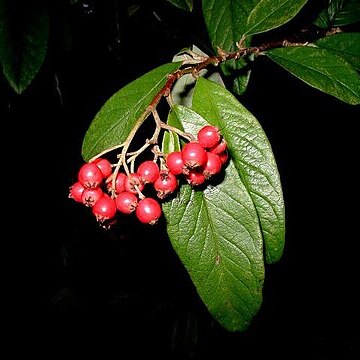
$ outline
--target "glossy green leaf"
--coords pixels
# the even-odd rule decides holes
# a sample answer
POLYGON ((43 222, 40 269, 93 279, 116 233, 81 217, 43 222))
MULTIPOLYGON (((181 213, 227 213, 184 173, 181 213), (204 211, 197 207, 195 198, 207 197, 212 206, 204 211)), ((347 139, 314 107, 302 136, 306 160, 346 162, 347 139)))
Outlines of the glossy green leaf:
MULTIPOLYGON (((176 198, 163 204, 163 209, 167 223, 167 229, 172 245, 188 272, 202 300, 214 318, 225 328, 230 331, 245 331, 259 310, 262 302, 262 291, 264 276, 263 243, 257 215, 252 200, 237 171, 231 160, 225 171, 224 177, 217 184, 210 184, 204 189, 194 189, 188 185, 181 186, 180 191, 176 198)), ((206 123, 199 115, 189 109, 182 106, 175 106, 173 110, 182 123, 185 131, 192 132, 197 130, 206 123)))
POLYGON ((349 0, 347 1, 345 0, 342 7, 338 9, 338 11, 334 13, 334 15, 332 18, 332 25, 335 26, 344 26, 360 22, 360 1, 358 0, 349 0))
POLYGON ((347 103, 354 105, 360 103, 360 77, 354 68, 342 58, 329 51, 315 47, 289 47, 270 50, 266 52, 267 56, 297 77, 309 85, 337 98, 347 103))
POLYGON ((321 48, 331 51, 339 55, 343 58, 355 68, 360 71, 360 33, 353 33, 341 33, 330 36, 325 37, 315 41, 315 44, 321 48))
MULTIPOLYGON (((218 47, 226 51, 236 51, 238 42, 246 32, 247 19, 251 11, 260 0, 250 0, 246 1, 232 0, 202 0, 202 9, 209 36, 214 49, 216 52, 218 47)), ((246 89, 250 75, 250 70, 247 68, 248 64, 243 58, 238 60, 230 60, 225 62, 220 65, 221 69, 225 75, 229 77, 237 74, 234 79, 233 84, 233 91, 237 94, 242 94, 246 89)), ((244 45, 249 45, 252 37, 248 36, 244 45)), ((248 59, 250 62, 252 59, 248 59)))
POLYGON ((192 11, 193 7, 193 0, 166 0, 175 6, 183 10, 192 11))
POLYGON ((261 0, 255 7, 251 12, 247 20, 246 33, 249 34, 255 34, 271 30, 280 26, 286 23, 296 16, 302 8, 307 2, 307 0, 261 0))
POLYGON ((46 9, 37 3, 32 4, 24 3, 17 1, 3 1, 0 10, 0 46, 1 62, 4 74, 11 87, 20 95, 31 83, 38 73, 43 63, 47 53, 47 45, 49 29, 49 17, 46 9))
POLYGON ((159 91, 163 88, 167 81, 169 75, 178 69, 182 64, 173 62, 161 66, 156 68, 130 83, 121 89, 108 99, 93 119, 84 137, 82 148, 82 156, 86 162, 103 151, 110 149, 123 143, 139 118, 145 111, 159 91))
MULTIPOLYGON (((177 151, 181 150, 181 145, 179 137, 175 132, 169 131, 165 131, 164 134, 162 144, 162 151, 165 155, 175 151, 177 151)), ((182 125, 180 121, 173 111, 171 111, 168 117, 167 124, 176 127, 181 130, 183 131, 183 129, 182 125)))
POLYGON ((196 84, 193 100, 193 109, 212 124, 218 126, 227 142, 231 156, 238 172, 247 189, 255 206, 261 227, 265 244, 266 262, 271 263, 277 262, 281 257, 283 252, 285 239, 285 209, 280 178, 273 152, 267 137, 257 119, 226 89, 210 81, 200 78, 196 84))

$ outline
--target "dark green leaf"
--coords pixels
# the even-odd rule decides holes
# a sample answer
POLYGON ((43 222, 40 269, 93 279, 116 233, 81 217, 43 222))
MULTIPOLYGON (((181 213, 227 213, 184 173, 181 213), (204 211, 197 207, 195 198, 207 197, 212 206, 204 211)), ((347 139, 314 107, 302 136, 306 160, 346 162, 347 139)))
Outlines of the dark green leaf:
POLYGON ((340 12, 347 0, 329 0, 329 2, 328 9, 327 9, 330 20, 332 21, 336 15, 340 12))
MULTIPOLYGON (((175 151, 179 151, 181 149, 181 145, 179 137, 175 132, 169 131, 165 131, 164 134, 162 144, 162 151, 164 154, 168 154, 175 151)), ((167 124, 176 127, 181 130, 183 131, 183 128, 181 123, 178 118, 173 111, 171 111, 168 117, 167 124)))
POLYGON ((182 64, 173 62, 161 66, 149 72, 125 86, 108 99, 97 114, 91 123, 84 137, 82 148, 82 156, 86 162, 96 155, 104 151, 117 146, 123 143, 135 125, 139 118, 145 111, 159 91, 163 88, 167 81, 169 75, 178 69, 182 64))
POLYGON ((325 37, 315 41, 315 44, 321 48, 329 50, 339 55, 343 58, 355 68, 360 71, 360 33, 353 33, 341 33, 330 36, 325 37))
MULTIPOLYGON (((189 185, 182 185, 178 196, 174 199, 162 205, 167 222, 167 230, 173 246, 179 257, 186 268, 202 300, 215 319, 225 328, 231 331, 244 331, 249 325, 261 306, 264 275, 263 246, 262 237, 255 208, 251 199, 231 160, 226 169, 224 177, 218 184, 209 185, 203 190, 192 189, 189 185)), ((181 121, 186 132, 192 132, 197 130, 206 123, 199 115, 187 108, 180 106, 175 106, 173 110, 181 121)))
POLYGON ((49 27, 49 17, 45 8, 41 6, 36 2, 32 4, 24 3, 4 1, 1 5, 0 12, 0 46, 1 62, 4 74, 8 82, 15 91, 20 94, 28 87, 38 73, 43 63, 46 56, 49 27))
MULTIPOLYGON (((246 32, 247 19, 251 11, 260 0, 250 0, 246 1, 232 0, 202 0, 202 7, 205 21, 210 39, 214 49, 220 48, 226 51, 236 51, 238 42, 246 32)), ((238 94, 244 93, 248 84, 250 72, 247 68, 248 64, 244 59, 239 59, 238 61, 232 60, 227 61, 221 64, 221 69, 226 76, 231 76, 234 78, 233 87, 233 91, 238 94)), ((248 37, 243 45, 249 45, 252 37, 248 37)))
POLYGON ((321 11, 317 17, 313 22, 313 24, 323 29, 325 29, 329 27, 330 25, 330 20, 329 16, 328 11, 329 10, 325 9, 321 11))
POLYGON ((289 47, 270 50, 266 52, 267 56, 297 77, 309 85, 337 98, 347 103, 354 105, 360 103, 360 77, 354 68, 343 59, 329 51, 315 47, 303 47, 289 47))
POLYGON ((192 11, 193 7, 193 0, 166 0, 175 6, 183 10, 192 11))
POLYGON ((283 252, 285 237, 285 212, 281 184, 276 162, 269 142, 261 126, 255 117, 227 90, 219 85, 207 80, 200 78, 196 84, 193 100, 193 109, 210 123, 219 127, 228 144, 231 157, 235 164, 236 168, 250 195, 257 211, 261 226, 265 244, 266 258, 268 263, 277 262, 281 257, 283 252))
POLYGON ((249 34, 255 34, 271 30, 280 26, 291 20, 302 8, 306 4, 307 0, 261 0, 251 12, 247 20, 246 33, 249 34))
POLYGON ((360 22, 360 1, 358 0, 351 0, 347 1, 344 1, 343 7, 336 13, 334 15, 332 21, 332 25, 335 26, 344 26, 360 22))

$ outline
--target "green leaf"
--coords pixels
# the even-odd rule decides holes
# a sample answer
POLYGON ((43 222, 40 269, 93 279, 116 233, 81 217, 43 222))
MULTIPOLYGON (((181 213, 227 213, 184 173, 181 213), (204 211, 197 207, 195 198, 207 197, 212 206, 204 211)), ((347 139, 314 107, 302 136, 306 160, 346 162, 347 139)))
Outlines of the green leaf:
MULTIPOLYGON (((247 18, 251 11, 260 0, 250 0, 246 1, 232 0, 202 0, 202 7, 204 18, 207 28, 209 37, 215 51, 219 48, 229 52, 237 50, 237 43, 246 32, 247 18)), ((244 59, 226 61, 219 66, 226 76, 233 78, 233 90, 236 94, 240 94, 244 93, 249 82, 250 72, 248 68, 248 61, 254 60, 250 57, 247 61, 244 59)), ((250 45, 251 38, 249 35, 244 44, 246 46, 250 45)))
POLYGON ((308 0, 261 0, 251 12, 247 20, 247 27, 246 34, 255 34, 271 30, 280 26, 284 24, 294 18, 306 3, 308 0))
POLYGON ((0 46, 1 62, 4 74, 11 87, 20 95, 31 83, 38 73, 46 57, 49 28, 49 17, 46 9, 36 2, 31 4, 15 1, 11 2, 5 1, 1 3, 0 20, 0 46))
MULTIPOLYGON (((181 149, 181 145, 179 137, 175 132, 167 131, 165 131, 164 134, 162 144, 162 151, 164 154, 168 154, 175 151, 180 151, 181 149)), ((181 130, 183 131, 183 128, 181 123, 178 118, 173 111, 170 111, 168 117, 167 124, 176 127, 181 130)))
POLYGON ((309 85, 350 104, 355 105, 360 103, 360 77, 354 68, 342 58, 329 51, 315 47, 292 47, 273 49, 266 52, 267 56, 297 77, 309 85))
POLYGON ((347 1, 344 1, 343 5, 339 11, 335 13, 332 19, 332 25, 335 26, 344 26, 360 22, 360 4, 359 0, 351 0, 347 1))
POLYGON ((194 10, 193 9, 193 0, 166 0, 175 6, 183 10, 190 11, 194 10))
POLYGON ((139 118, 145 111, 155 97, 165 85, 169 75, 178 69, 182 64, 173 62, 162 65, 156 68, 130 83, 121 89, 108 99, 93 119, 84 137, 82 148, 82 156, 86 162, 96 155, 106 150, 110 149, 123 143, 135 125, 139 118))
POLYGON ((342 33, 336 34, 319 39, 314 43, 319 47, 331 51, 345 59, 349 63, 358 70, 360 70, 360 33, 354 33, 342 33))
MULTIPOLYGON (((225 328, 230 331, 245 331, 261 307, 264 276, 263 244, 257 216, 253 203, 232 161, 230 161, 225 171, 224 178, 217 184, 209 185, 203 190, 192 189, 189 185, 182 185, 178 196, 174 199, 163 204, 163 210, 166 218, 169 237, 175 250, 188 272, 202 300, 214 318, 225 328)), ((175 106, 173 110, 181 121, 185 131, 190 132, 199 128, 206 123, 199 115, 189 109, 182 106, 175 106)))
POLYGON ((229 151, 237 170, 249 193, 257 211, 265 243, 266 261, 270 263, 277 262, 282 256, 285 238, 285 210, 280 178, 271 146, 261 126, 255 117, 226 89, 210 81, 200 78, 196 84, 193 100, 193 109, 213 125, 218 126, 228 144, 229 151))

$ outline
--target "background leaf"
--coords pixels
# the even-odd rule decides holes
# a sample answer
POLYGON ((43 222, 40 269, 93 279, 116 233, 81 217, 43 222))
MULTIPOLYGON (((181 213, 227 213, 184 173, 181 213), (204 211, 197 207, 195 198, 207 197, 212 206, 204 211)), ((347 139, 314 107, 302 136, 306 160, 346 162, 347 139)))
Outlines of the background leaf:
MULTIPOLYGON (((251 199, 235 168, 231 161, 226 169, 224 178, 217 185, 208 185, 203 191, 194 189, 187 185, 181 186, 180 192, 176 198, 162 205, 167 222, 167 229, 172 245, 186 268, 202 300, 216 320, 225 328, 231 331, 242 331, 246 329, 259 309, 262 301, 262 289, 264 278, 262 239, 256 212, 251 199)), ((173 111, 181 122, 185 131, 192 132, 197 130, 206 123, 199 115, 189 109, 182 106, 174 106, 173 111)))
POLYGON ((324 37, 314 42, 314 43, 321 48, 329 50, 339 55, 343 58, 355 68, 360 71, 360 33, 354 33, 343 33, 335 34, 331 36, 324 37))
POLYGON ((193 7, 193 0, 166 0, 175 6, 183 10, 192 11, 193 7))
POLYGON ((162 65, 154 69, 125 86, 108 99, 96 115, 89 127, 84 138, 82 148, 82 155, 85 161, 87 161, 96 155, 103 151, 123 143, 133 128, 137 120, 154 98, 157 93, 163 88, 167 81, 167 76, 177 70, 182 64, 173 62, 162 65))
POLYGON ((0 58, 4 74, 11 87, 20 95, 30 84, 38 73, 43 63, 47 53, 47 45, 49 29, 49 17, 46 9, 37 2, 31 3, 21 2, 15 1, 3 1, 0 7, 0 58))
POLYGON ((286 48, 273 49, 266 52, 267 56, 297 77, 311 86, 337 98, 347 103, 355 105, 360 103, 360 77, 354 68, 343 59, 326 50, 315 47, 288 47, 286 48))
POLYGON ((302 8, 307 2, 307 0, 261 0, 251 12, 247 20, 247 27, 246 34, 255 34, 271 30, 280 26, 291 20, 302 8))
MULTIPOLYGON (((246 32, 247 18, 251 11, 260 0, 237 1, 239 0, 202 0, 202 7, 204 18, 207 28, 209 37, 216 52, 218 47, 226 51, 234 51, 238 48, 236 44, 246 32)), ((248 64, 244 58, 237 60, 229 60, 219 66, 225 75, 232 78, 232 88, 235 93, 241 95, 246 89, 250 75, 250 70, 247 68, 248 64)), ((245 45, 249 45, 252 37, 248 36, 245 45)), ((251 61, 252 59, 247 60, 251 61)))
POLYGON ((346 1, 347 0, 343 1, 343 6, 339 7, 337 12, 334 12, 332 19, 332 25, 335 26, 344 26, 360 22, 360 4, 359 0, 350 0, 346 1))

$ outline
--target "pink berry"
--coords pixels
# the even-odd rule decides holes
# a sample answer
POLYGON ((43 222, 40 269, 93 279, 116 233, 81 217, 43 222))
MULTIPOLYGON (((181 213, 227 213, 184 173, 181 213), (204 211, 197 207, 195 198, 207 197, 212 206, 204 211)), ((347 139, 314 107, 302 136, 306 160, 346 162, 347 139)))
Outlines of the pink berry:
MULTIPOLYGON (((119 172, 116 177, 115 184, 115 192, 116 194, 120 194, 121 192, 125 191, 125 180, 127 177, 125 173, 123 173, 119 172)), ((113 175, 115 174, 111 174, 106 180, 106 184, 108 191, 110 191, 111 192, 113 184, 113 175)))
POLYGON ((115 217, 117 210, 115 203, 115 200, 105 193, 104 193, 102 197, 98 200, 92 208, 92 212, 95 216, 98 222, 102 223, 106 221, 115 217))
POLYGON ((186 179, 188 183, 192 186, 198 186, 202 184, 206 181, 205 175, 201 172, 192 169, 192 170, 188 171, 190 172, 186 175, 186 179))
POLYGON ((116 197, 115 202, 117 209, 121 212, 125 214, 129 214, 133 212, 136 208, 138 204, 138 199, 136 195, 132 193, 125 191, 123 191, 116 197))
POLYGON ((198 142, 204 147, 206 148, 210 148, 217 145, 220 142, 221 136, 218 128, 214 126, 210 125, 206 125, 200 129, 197 135, 198 142))
POLYGON ((68 197, 73 199, 77 202, 82 202, 82 194, 85 188, 81 183, 82 182, 77 181, 69 188, 69 192, 68 197))
POLYGON ((136 209, 136 215, 140 222, 152 225, 156 223, 160 217, 162 213, 161 206, 155 199, 147 197, 139 201, 138 205, 136 209))
POLYGON ((176 190, 178 186, 178 182, 176 176, 172 173, 169 171, 165 170, 161 170, 157 179, 154 183, 154 188, 157 192, 157 196, 161 199, 165 198, 168 195, 172 193, 176 190))
POLYGON ((140 192, 143 191, 144 187, 145 187, 143 181, 142 183, 141 178, 139 174, 137 173, 130 173, 126 178, 124 183, 125 191, 127 191, 136 194, 137 194, 139 190, 140 192))
POLYGON ((222 167, 222 163, 220 157, 214 153, 208 152, 208 159, 203 171, 203 173, 206 179, 207 179, 216 174, 220 172, 222 167))
POLYGON ((137 172, 140 176, 141 180, 144 184, 149 183, 153 183, 158 178, 159 174, 159 167, 156 162, 149 160, 142 162, 139 166, 137 170, 137 172))
POLYGON ((182 156, 182 152, 180 151, 176 151, 169 153, 166 157, 166 164, 169 170, 172 174, 177 175, 181 174, 184 170, 185 166, 182 156))
POLYGON ((99 167, 103 175, 103 178, 106 178, 111 175, 112 171, 112 167, 110 162, 107 159, 103 158, 98 158, 93 161, 93 163, 94 163, 99 167))
POLYGON ((226 161, 227 163, 229 157, 228 152, 229 151, 225 151, 223 152, 218 154, 219 157, 222 164, 222 165, 226 164, 226 161))
POLYGON ((216 145, 210 148, 209 151, 215 154, 219 154, 222 153, 227 150, 227 143, 225 139, 223 137, 220 142, 216 145))
POLYGON ((185 165, 187 167, 191 169, 201 167, 205 165, 207 160, 207 153, 203 146, 197 142, 190 142, 185 144, 182 150, 182 158, 185 165))
POLYGON ((103 179, 103 175, 100 169, 96 164, 92 163, 86 163, 81 166, 81 167, 78 173, 78 181, 86 188, 94 188, 98 186, 99 186, 103 179))
POLYGON ((82 202, 85 206, 90 207, 94 206, 97 201, 102 197, 103 193, 102 189, 99 187, 98 187, 91 189, 87 188, 83 191, 81 201, 82 199, 82 202))

